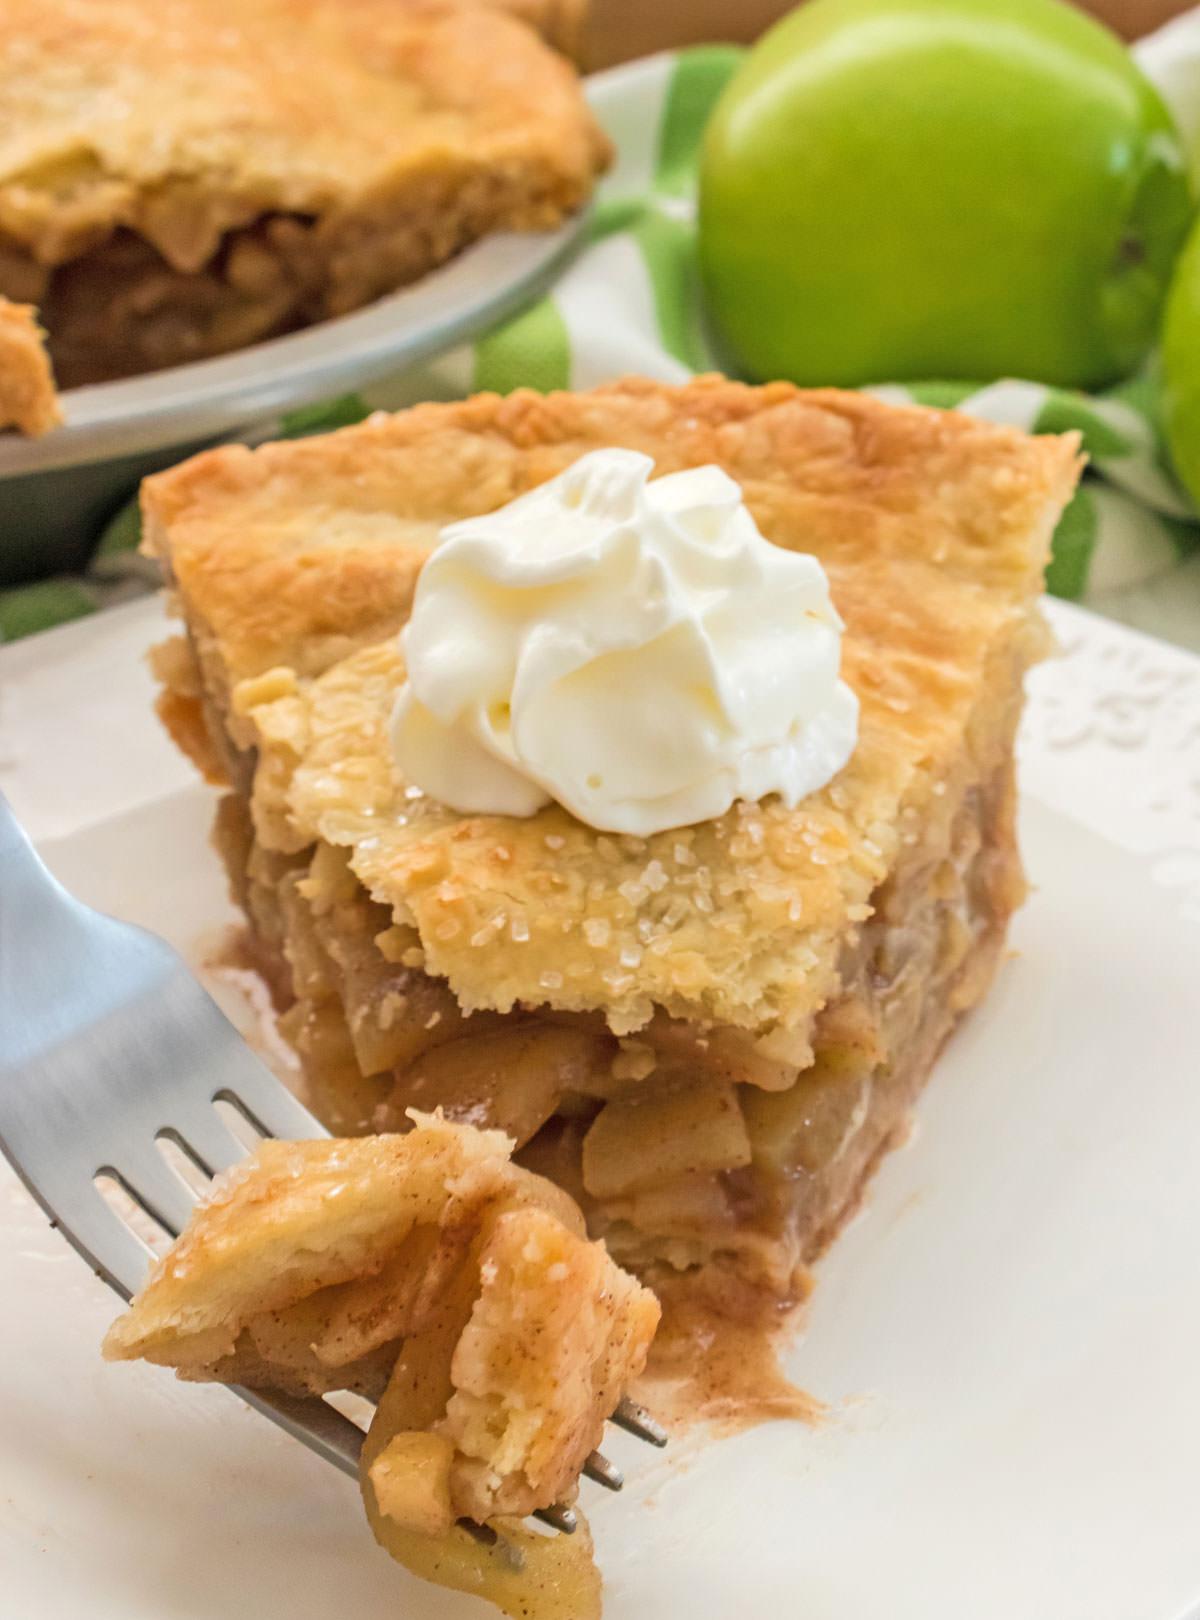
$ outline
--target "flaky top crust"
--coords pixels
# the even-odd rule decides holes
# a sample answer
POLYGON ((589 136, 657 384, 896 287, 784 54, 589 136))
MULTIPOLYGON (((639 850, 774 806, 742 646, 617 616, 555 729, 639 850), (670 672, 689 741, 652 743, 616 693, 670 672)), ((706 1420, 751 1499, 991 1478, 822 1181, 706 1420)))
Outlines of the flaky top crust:
POLYGON ((413 1115, 415 1128, 403 1135, 261 1143, 257 1153, 220 1177, 170 1251, 156 1263, 129 1309, 110 1329, 104 1352, 113 1360, 144 1356, 177 1365, 215 1363, 232 1352, 245 1325, 254 1316, 285 1310, 320 1289, 377 1274, 417 1225, 474 1227, 489 1204, 542 1206, 573 1235, 583 1234, 582 1217, 566 1193, 508 1162, 513 1143, 500 1132, 464 1128, 436 1116, 413 1115))
POLYGON ((560 215, 583 200, 608 150, 567 63, 510 15, 449 0, 112 0, 0 0, 0 232, 50 266, 71 258, 119 226, 129 226, 155 244, 175 268, 189 273, 207 263, 224 233, 269 212, 370 219, 397 189, 425 179, 435 202, 439 176, 463 177, 531 165, 544 171, 545 202, 560 215))
POLYGON ((764 1031, 801 1029, 835 989, 839 954, 903 849, 922 841, 953 801, 945 786, 958 773, 1003 765, 1022 669, 1041 647, 1035 603, 1053 526, 1079 475, 1076 438, 1033 438, 951 414, 886 406, 868 397, 774 385, 757 389, 710 378, 675 388, 634 380, 586 394, 482 396, 459 405, 426 406, 302 444, 218 450, 149 482, 145 501, 152 547, 169 558, 190 617, 219 648, 233 678, 233 711, 260 751, 252 805, 263 842, 295 850, 317 838, 346 847, 359 880, 419 935, 427 971, 445 977, 465 1008, 542 1004, 566 1011, 602 1010, 618 1033, 640 1027, 657 1007, 679 1017, 764 1031), (844 772, 790 813, 772 798, 691 828, 641 839, 600 835, 553 806, 526 820, 454 814, 405 785, 391 759, 385 728, 404 671, 391 633, 404 618, 419 564, 442 522, 499 506, 597 445, 640 448, 655 457, 657 474, 714 461, 737 479, 762 530, 772 542, 819 556, 846 627, 843 673, 862 703, 859 747, 844 772))
POLYGON ((281 663, 313 676, 346 654, 399 628, 407 616, 420 567, 445 522, 494 510, 599 446, 620 445, 654 457, 657 475, 714 462, 739 482, 763 532, 778 543, 838 557, 845 570, 884 568, 910 557, 948 579, 999 590, 1014 602, 1040 589, 1052 519, 1072 489, 1080 466, 1075 438, 1031 437, 954 413, 886 406, 867 396, 831 390, 803 391, 781 382, 757 388, 710 375, 676 387, 633 377, 586 393, 479 395, 460 403, 423 405, 308 440, 213 449, 143 483, 146 550, 166 561, 194 630, 215 650, 230 684, 281 663))

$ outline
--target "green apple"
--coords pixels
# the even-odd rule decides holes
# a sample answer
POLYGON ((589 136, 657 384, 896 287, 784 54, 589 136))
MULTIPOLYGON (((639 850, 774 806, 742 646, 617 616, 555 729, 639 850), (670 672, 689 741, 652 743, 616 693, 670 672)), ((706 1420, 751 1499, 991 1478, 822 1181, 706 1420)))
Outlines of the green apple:
POLYGON ((1162 299, 1192 212, 1183 156, 1168 112, 1114 34, 1060 0, 811 0, 779 23, 747 57, 720 101, 705 136, 700 185, 700 257, 710 311, 738 360, 752 375, 847 386, 895 380, 1020 376, 1063 386, 1097 387, 1133 370, 1156 335, 1162 299))
POLYGON ((1167 435, 1176 471, 1195 501, 1200 505, 1200 224, 1192 232, 1179 259, 1168 297, 1162 347, 1167 435))

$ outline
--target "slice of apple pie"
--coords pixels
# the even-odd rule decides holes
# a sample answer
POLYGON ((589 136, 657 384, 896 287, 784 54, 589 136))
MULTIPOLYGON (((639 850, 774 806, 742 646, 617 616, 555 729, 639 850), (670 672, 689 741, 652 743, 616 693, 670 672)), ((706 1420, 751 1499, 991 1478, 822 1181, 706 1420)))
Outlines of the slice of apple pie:
POLYGON ((144 1359, 174 1367, 180 1376, 307 1393, 353 1389, 379 1401, 362 1456, 362 1490, 377 1538, 400 1562, 427 1578, 493 1599, 506 1613, 544 1620, 588 1620, 599 1613, 600 1585, 584 1523, 570 1536, 545 1536, 522 1522, 526 1514, 574 1499, 581 1469, 630 1382, 641 1372, 659 1317, 658 1301, 585 1236, 581 1213, 557 1187, 509 1162, 511 1142, 500 1134, 414 1113, 408 1135, 267 1144, 222 1179, 105 1339, 109 1359, 144 1359), (462 1527, 461 1520, 494 1527, 502 1541, 490 1545, 462 1527))
MULTIPOLYGON (((226 783, 216 837, 319 1113, 339 1133, 402 1129, 410 1106, 502 1129, 518 1142, 518 1159, 570 1192, 618 1261, 668 1294, 679 1286, 734 1315, 804 1295, 810 1264, 854 1206, 878 1157, 896 1138, 945 1038, 990 983, 1023 882, 1014 836, 1013 741, 1026 667, 1046 646, 1038 599, 1051 532, 1079 474, 1078 443, 852 395, 708 379, 673 388, 635 379, 584 394, 488 396, 416 409, 301 443, 217 449, 146 483, 146 543, 165 563, 188 634, 158 652, 165 721, 210 779, 226 783), (399 769, 394 716, 407 671, 398 639, 423 562, 450 522, 484 517, 613 446, 653 460, 653 478, 706 468, 690 558, 711 541, 705 516, 733 480, 752 522, 775 547, 819 559, 844 630, 840 674, 859 703, 857 744, 829 781, 795 798, 771 792, 651 833, 600 831, 543 794, 520 814, 453 810, 399 769)), ((543 704, 538 744, 584 759, 588 750, 650 735, 658 699, 686 664, 664 657, 644 683, 627 683, 617 724, 574 724, 543 704)), ((743 674, 775 703, 795 649, 774 618, 743 674)), ((462 667, 482 660, 477 601, 463 597, 462 667)), ((656 597, 649 573, 622 588, 631 621, 656 597)), ((511 721, 500 702, 475 719, 495 739, 511 721)), ((664 483, 657 522, 675 523, 679 486, 664 483)), ((530 542, 530 559, 556 544, 551 526, 530 542)), ((796 610, 796 636, 819 613, 796 610)))

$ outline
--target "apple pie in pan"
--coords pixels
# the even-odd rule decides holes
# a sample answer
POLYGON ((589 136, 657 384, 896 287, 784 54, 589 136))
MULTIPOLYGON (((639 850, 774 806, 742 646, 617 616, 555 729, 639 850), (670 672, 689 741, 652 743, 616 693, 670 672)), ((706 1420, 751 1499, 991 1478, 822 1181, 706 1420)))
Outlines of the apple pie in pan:
POLYGON ((93 383, 216 355, 354 309, 422 275, 486 232, 551 229, 585 201, 609 153, 569 63, 505 10, 464 0, 208 0, 0 0, 0 295, 38 307, 59 387, 93 383))
POLYGON ((412 1107, 508 1133, 521 1163, 569 1192, 615 1259, 668 1298, 680 1289, 733 1319, 804 1296, 810 1265, 854 1207, 873 1166, 902 1132, 912 1103, 956 1020, 986 992, 1024 885, 1014 834, 1013 744, 1026 668, 1047 646, 1038 600, 1051 534, 1080 471, 1076 437, 1031 437, 961 416, 778 384, 755 388, 708 376, 676 388, 636 379, 581 394, 488 396, 417 408, 304 442, 215 449, 145 483, 147 548, 164 561, 187 632, 157 651, 165 723, 208 778, 224 786, 215 836, 318 1114, 337 1135, 403 1131, 412 1107), (736 481, 761 532, 776 546, 818 557, 845 627, 841 672, 861 704, 857 746, 844 769, 790 810, 773 795, 700 823, 643 837, 599 832, 552 804, 527 818, 455 813, 401 777, 389 745, 389 720, 406 670, 397 644, 422 564, 445 524, 494 511, 602 446, 652 456, 655 476, 713 464, 736 481))

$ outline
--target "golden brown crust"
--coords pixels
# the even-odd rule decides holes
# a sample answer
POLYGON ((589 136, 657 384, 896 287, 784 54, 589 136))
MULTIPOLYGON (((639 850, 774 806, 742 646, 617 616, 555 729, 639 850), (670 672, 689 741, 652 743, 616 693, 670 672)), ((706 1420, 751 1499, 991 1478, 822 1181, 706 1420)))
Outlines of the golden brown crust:
MULTIPOLYGON (((318 839, 349 848, 351 868, 374 898, 419 931, 427 972, 446 978, 464 1010, 543 1004, 565 1012, 602 1008, 617 1034, 640 1028, 658 1006, 675 1017, 752 1028, 801 1030, 837 988, 838 959, 898 855, 906 827, 925 815, 929 795, 953 766, 967 722, 986 711, 986 655, 1011 641, 1005 688, 1041 643, 1022 617, 984 597, 942 591, 937 601, 954 618, 917 617, 909 644, 872 649, 854 640, 867 615, 862 598, 834 581, 834 597, 848 625, 844 669, 863 704, 858 747, 849 765, 832 783, 791 812, 774 800, 736 807, 721 819, 643 839, 600 835, 553 806, 528 819, 460 816, 410 792, 393 766, 386 728, 403 669, 392 640, 361 651, 290 694, 254 702, 269 676, 234 690, 259 734, 259 762, 252 804, 262 842, 292 850, 318 839)), ((899 624, 912 606, 897 595, 899 624)))
MULTIPOLYGON (((486 1200, 515 1189, 517 1172, 507 1165, 508 1143, 500 1133, 469 1131, 435 1122, 408 1135, 284 1142, 270 1141, 219 1180, 166 1256, 156 1264, 128 1311, 113 1324, 104 1343, 108 1359, 146 1358, 176 1367, 192 1376, 219 1376, 248 1326, 294 1308, 321 1290, 378 1275, 419 1225, 471 1220, 486 1200)), ((332 1312, 322 1335, 308 1332, 327 1375, 317 1387, 335 1389, 345 1358, 345 1321, 332 1312)))
POLYGON ((583 199, 605 150, 569 67, 519 24, 491 9, 385 0, 245 0, 233 9, 219 0, 104 0, 5 0, 0 95, 6 139, 0 140, 0 231, 44 265, 62 263, 121 225, 152 241, 175 269, 193 272, 209 260, 224 232, 269 212, 366 222, 398 187, 419 185, 454 168, 486 178, 505 164, 536 167, 544 178, 544 212, 553 219, 583 199))
POLYGON ((1073 441, 1026 436, 951 413, 889 407, 865 396, 771 384, 760 389, 707 376, 677 388, 633 378, 587 393, 480 395, 458 404, 429 404, 307 441, 213 450, 146 481, 142 489, 148 551, 169 561, 191 620, 210 634, 231 682, 283 663, 309 675, 403 623, 421 563, 444 522, 495 509, 598 445, 625 445, 654 455, 660 473, 715 461, 743 485, 748 503, 769 538, 838 555, 845 569, 885 569, 911 556, 948 575, 1021 594, 1041 575, 1048 514, 1066 497, 1077 469, 1073 441))
POLYGON ((151 648, 147 660, 160 688, 155 704, 156 713, 177 747, 189 758, 206 781, 215 786, 227 785, 228 778, 211 729, 205 721, 203 685, 197 660, 188 639, 183 636, 174 636, 151 648))
POLYGON ((222 354, 359 307, 420 277, 489 231, 551 229, 585 201, 610 152, 569 64, 506 10, 474 0, 243 0, 232 8, 222 0, 5 0, 0 9, 0 293, 39 305, 60 386, 71 388, 222 354))
POLYGON ((1032 438, 950 413, 889 407, 865 396, 700 379, 676 389, 634 379, 587 394, 481 396, 458 405, 430 405, 301 444, 217 450, 146 485, 149 545, 169 560, 188 610, 230 674, 234 721, 260 749, 253 806, 260 840, 294 850, 318 838, 349 848, 352 868, 373 896, 419 930, 428 972, 445 977, 465 1008, 542 1004, 568 1012, 601 1008, 620 1033, 644 1024, 655 1005, 685 1019, 800 1032, 836 988, 838 958, 912 829, 937 809, 933 798, 960 753, 965 727, 989 725, 989 693, 1007 705, 1013 677, 1040 649, 1033 609, 1053 527, 1080 470, 1075 438, 1032 438), (389 632, 402 621, 421 558, 441 522, 501 505, 600 443, 645 449, 662 473, 711 460, 734 476, 768 539, 821 557, 846 628, 843 672, 863 703, 859 746, 845 772, 791 813, 771 799, 693 828, 644 840, 601 836, 553 807, 528 820, 458 816, 408 791, 392 765, 385 727, 403 670, 389 632))
POLYGON ((496 5, 538 31, 547 42, 574 60, 579 61, 582 55, 584 30, 589 10, 589 0, 483 0, 483 3, 496 5))
POLYGON ((49 359, 44 346, 44 334, 38 324, 36 310, 28 305, 15 304, 0 296, 0 428, 13 427, 30 436, 39 436, 60 425, 62 418, 49 359))

